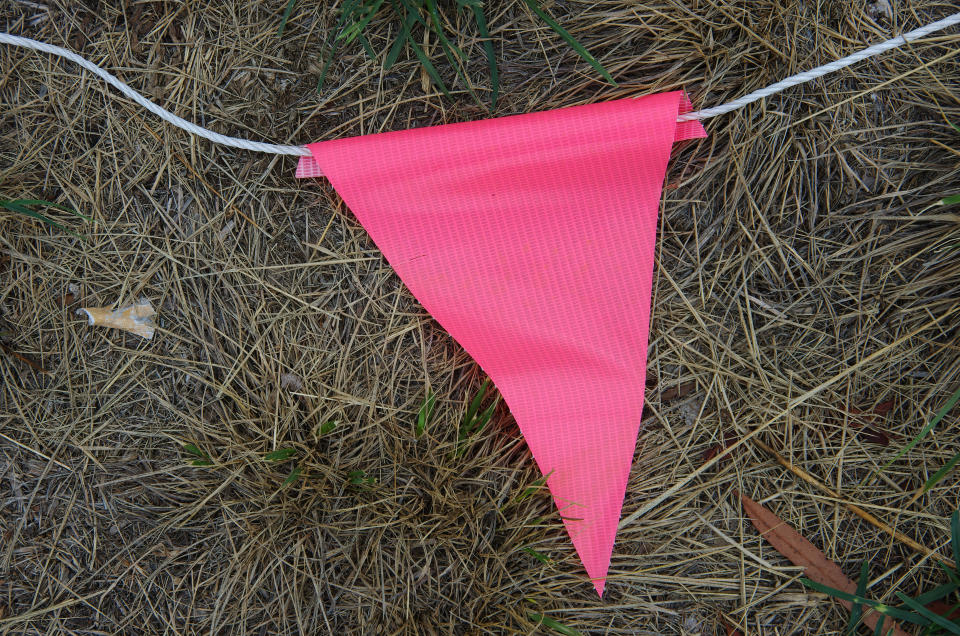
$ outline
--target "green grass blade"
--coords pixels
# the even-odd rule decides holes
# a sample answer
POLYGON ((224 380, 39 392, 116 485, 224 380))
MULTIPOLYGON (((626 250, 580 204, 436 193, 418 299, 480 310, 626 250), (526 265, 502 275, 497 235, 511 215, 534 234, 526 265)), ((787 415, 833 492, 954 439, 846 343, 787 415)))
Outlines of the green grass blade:
POLYGON ((929 625, 929 621, 924 618, 913 613, 878 602, 871 599, 855 595, 839 590, 805 578, 799 580, 805 585, 815 590, 852 603, 857 602, 870 607, 876 611, 895 619, 923 626, 929 625))
POLYGON ((470 428, 469 433, 471 435, 482 430, 491 419, 494 412, 499 402, 499 396, 497 396, 492 404, 487 407, 480 415, 475 418, 473 424, 470 428))
POLYGON ((949 566, 945 563, 939 560, 938 559, 935 563, 944 573, 950 582, 954 584, 960 585, 960 573, 949 566))
POLYGON ((480 401, 485 395, 487 382, 485 382, 478 394, 471 403, 467 413, 462 422, 458 434, 458 442, 456 452, 456 456, 462 456, 466 449, 465 441, 477 432, 478 432, 490 421, 501 396, 497 395, 494 400, 485 410, 478 414, 476 412, 479 408, 480 401))
POLYGON ((920 603, 901 592, 897 591, 896 594, 904 603, 918 614, 932 623, 937 625, 945 629, 950 633, 960 636, 960 625, 952 621, 933 612, 920 603))
POLYGON ((479 106, 485 107, 462 68, 461 61, 464 57, 463 53, 459 48, 452 44, 445 34, 436 5, 436 0, 426 0, 426 5, 431 17, 432 30, 438 37, 441 48, 445 56, 450 64, 454 69, 457 75, 466 87, 472 97, 479 106))
POLYGON ((960 573, 960 511, 954 511, 951 517, 951 544, 955 562, 957 568, 957 572, 960 573))
POLYGON ((323 423, 319 428, 319 435, 322 436, 326 435, 333 431, 337 427, 337 422, 332 420, 323 423))
POLYGON ((193 460, 189 463, 194 466, 210 466, 214 464, 210 459, 209 454, 201 449, 193 443, 188 443, 183 445, 183 450, 188 453, 198 458, 193 460))
POLYGON ((317 92, 319 93, 325 80, 336 54, 338 48, 334 47, 330 50, 330 55, 327 60, 324 64, 321 70, 320 76, 318 80, 317 88, 317 92))
MULTIPOLYGON (((327 45, 330 50, 328 60, 323 64, 317 86, 317 92, 319 93, 339 49, 339 40, 335 36, 329 40, 327 45)), ((352 15, 359 1, 360 0, 348 0, 344 5, 339 15, 334 29, 335 33, 341 33, 347 21, 352 15)))
POLYGON ((301 475, 302 469, 300 466, 295 466, 291 472, 285 480, 281 483, 281 489, 291 484, 301 475))
POLYGON ((546 475, 542 476, 536 480, 529 486, 515 499, 515 503, 519 503, 530 497, 543 488, 554 471, 552 470, 546 475))
POLYGON ((464 427, 473 420, 479 408, 486 393, 489 383, 489 379, 485 379, 478 392, 470 403, 462 421, 462 427, 464 427))
POLYGON ((278 31, 277 37, 282 38, 286 25, 292 13, 294 7, 296 3, 296 0, 289 0, 287 4, 283 13, 278 31))
POLYGON ((388 52, 383 65, 383 69, 386 71, 390 70, 395 63, 404 47, 406 41, 401 30, 397 36, 388 52))
POLYGON ((296 449, 290 448, 283 448, 267 453, 263 458, 268 461, 279 462, 284 461, 296 453, 296 449))
POLYGON ((940 205, 952 205, 960 203, 960 194, 957 194, 946 197, 942 199, 937 203, 940 205))
POLYGON ((419 410, 415 432, 416 437, 420 437, 425 431, 433 416, 435 407, 436 396, 432 391, 428 391, 427 397, 424 403, 419 410))
POLYGON ((384 70, 389 70, 395 63, 408 41, 410 33, 419 16, 405 3, 401 6, 396 0, 390 0, 393 8, 397 15, 402 15, 401 26, 400 30, 394 42, 385 59, 383 66, 384 70))
POLYGON ((198 457, 205 458, 210 457, 206 452, 202 451, 199 447, 192 443, 188 443, 183 445, 183 450, 188 453, 189 453, 198 457))
POLYGON ((922 492, 925 493, 928 491, 946 476, 960 461, 960 453, 956 453, 950 460, 925 482, 922 492))
POLYGON ((25 207, 13 201, 2 201, 0 207, 4 208, 25 216, 33 218, 62 231, 73 233, 62 225, 40 213, 25 207))
POLYGON ((568 32, 551 16, 539 6, 538 0, 524 0, 527 6, 542 20, 562 38, 586 61, 605 79, 614 86, 618 85, 603 66, 568 32))
POLYGON ((531 548, 527 547, 522 547, 520 550, 526 553, 533 557, 542 563, 547 564, 551 564, 551 559, 545 555, 531 548))
POLYGON ((19 199, 11 202, 14 203, 26 206, 26 205, 43 206, 55 208, 72 214, 88 222, 92 222, 91 218, 69 207, 49 201, 41 200, 28 200, 19 199))
POLYGON ((367 475, 364 470, 353 470, 348 473, 348 482, 352 485, 362 487, 370 487, 375 484, 376 480, 372 477, 367 475))
POLYGON ((419 44, 413 39, 411 29, 414 22, 419 22, 426 25, 418 16, 415 8, 411 7, 406 0, 399 0, 405 9, 410 20, 403 23, 403 34, 407 42, 411 47, 421 64, 427 72, 430 78, 446 97, 451 98, 450 93, 433 65, 419 44))
POLYGON ((879 472, 886 470, 894 462, 918 444, 952 409, 960 399, 960 389, 957 389, 950 397, 941 409, 935 415, 912 440, 891 459, 882 466, 879 472))
POLYGON ((463 51, 454 45, 446 36, 437 7, 436 0, 426 0, 427 9, 430 16, 430 29, 438 36, 438 40, 448 60, 455 68, 459 75, 460 69, 459 64, 465 57, 463 51))
MULTIPOLYGON (((863 605, 858 602, 851 603, 850 615, 847 628, 847 634, 851 635, 855 634, 861 618, 863 610, 863 605)), ((865 560, 862 564, 855 595, 859 597, 865 597, 869 574, 868 570, 869 562, 865 560)))
POLYGON ((424 0, 404 0, 399 0, 405 9, 408 15, 412 18, 411 29, 414 23, 419 23, 424 28, 429 28, 425 20, 421 17, 420 12, 424 7, 424 0), (410 4, 411 1, 415 4, 410 4))
POLYGON ((368 57, 371 61, 375 61, 377 57, 376 51, 373 48, 366 36, 360 33, 357 38, 368 57))
POLYGON ((317 92, 319 93, 325 80, 334 59, 338 49, 334 46, 331 50, 330 55, 321 70, 320 76, 318 80, 317 88, 317 92))
POLYGON ((408 41, 421 64, 423 65, 431 79, 446 97, 452 98, 445 84, 440 77, 434 66, 420 46, 411 38, 408 32, 408 41))
POLYGON ((529 613, 528 615, 531 620, 539 625, 547 627, 564 636, 581 636, 581 633, 575 629, 567 626, 552 618, 541 614, 533 613, 529 613))
POLYGON ((960 588, 960 584, 954 583, 953 582, 941 585, 927 592, 917 596, 915 599, 922 604, 926 605, 930 603, 941 599, 949 595, 960 588))
POLYGON ((495 107, 499 96, 499 81, 498 66, 496 60, 493 43, 489 32, 487 20, 481 4, 469 4, 472 9, 475 22, 480 36, 483 40, 483 46, 490 74, 492 94, 491 97, 491 108, 495 107))
POLYGON ((351 23, 347 28, 342 31, 337 35, 337 39, 343 39, 348 43, 359 36, 382 6, 384 0, 375 0, 374 4, 368 7, 364 7, 359 21, 351 23))

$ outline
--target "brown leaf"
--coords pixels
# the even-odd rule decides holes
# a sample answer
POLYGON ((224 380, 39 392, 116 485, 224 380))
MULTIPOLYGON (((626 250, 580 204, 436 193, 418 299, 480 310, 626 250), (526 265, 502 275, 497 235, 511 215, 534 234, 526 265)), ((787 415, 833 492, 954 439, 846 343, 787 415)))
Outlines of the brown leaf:
POLYGON ((854 407, 850 407, 846 410, 850 415, 857 416, 862 416, 866 419, 867 417, 871 421, 877 417, 885 415, 891 411, 894 405, 894 401, 891 399, 878 404, 871 410, 864 410, 854 407))
MULTIPOLYGON (((807 578, 827 586, 852 594, 856 594, 856 584, 846 576, 837 564, 830 560, 816 547, 768 509, 738 492, 744 509, 759 532, 774 548, 796 565, 803 567, 807 578)), ((865 607, 862 622, 873 630, 882 615, 865 607)), ((882 632, 886 634, 890 629, 895 636, 910 636, 891 618, 886 618, 882 632)), ((839 603, 850 610, 851 602, 837 599, 839 603)))
POLYGON ((893 409, 895 402, 891 399, 880 403, 871 409, 864 410, 851 406, 847 408, 846 412, 850 417, 847 421, 848 426, 867 442, 887 447, 896 436, 884 430, 876 424, 878 420, 888 414, 893 409))
POLYGON ((862 431, 865 441, 883 446, 884 447, 888 446, 891 441, 891 436, 886 432, 878 428, 871 426, 865 426, 862 431))
POLYGON ((703 455, 703 464, 713 459, 724 447, 720 444, 716 444, 705 451, 703 455))
POLYGON ((1 350, 8 355, 26 364, 38 372, 46 374, 51 373, 41 365, 32 359, 24 355, 17 352, 0 340, 0 350, 1 350))
POLYGON ((87 317, 90 325, 99 325, 111 328, 117 328, 137 335, 148 340, 152 339, 156 326, 154 318, 156 313, 148 299, 141 300, 118 309, 112 309, 108 307, 85 307, 78 310, 77 314, 84 313, 87 317))
POLYGON ((684 397, 694 392, 697 388, 697 383, 693 381, 690 381, 665 390, 661 394, 661 401, 665 403, 684 397))
POLYGON ((705 451, 703 455, 703 462, 705 463, 713 459, 716 455, 730 447, 735 441, 735 439, 729 431, 725 431, 722 436, 723 440, 721 443, 716 444, 705 451))
POLYGON ((942 601, 934 601, 926 605, 926 608, 937 614, 952 621, 957 621, 960 617, 960 609, 956 609, 952 606, 942 601))
POLYGON ((724 629, 727 636, 744 636, 743 632, 738 629, 729 622, 722 614, 718 612, 718 619, 720 623, 724 629))
POLYGON ((75 284, 70 284, 63 295, 58 298, 58 303, 64 307, 68 307, 79 300, 80 292, 79 286, 75 284))
POLYGON ((284 373, 280 375, 280 388, 296 392, 304 389, 303 381, 298 375, 290 373, 284 373))

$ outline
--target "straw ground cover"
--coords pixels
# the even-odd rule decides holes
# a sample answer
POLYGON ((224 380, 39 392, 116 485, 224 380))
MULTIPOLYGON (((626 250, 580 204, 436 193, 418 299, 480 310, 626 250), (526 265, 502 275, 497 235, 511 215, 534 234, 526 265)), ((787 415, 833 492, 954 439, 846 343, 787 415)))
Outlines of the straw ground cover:
MULTIPOLYGON (((0 48, 0 198, 51 200, 89 216, 92 224, 48 210, 85 239, 17 214, 0 212, 0 627, 4 633, 533 633, 541 616, 584 633, 784 634, 842 633, 846 618, 835 603, 801 585, 798 571, 760 539, 739 508, 737 489, 766 504, 854 576, 868 559, 872 599, 916 593, 943 581, 935 563, 850 514, 842 504, 853 501, 902 533, 947 556, 948 516, 959 504, 955 473, 916 498, 923 483, 960 450, 956 413, 881 471, 960 386, 957 340, 960 231, 956 208, 927 206, 960 190, 959 139, 947 121, 960 122, 960 40, 953 31, 708 123, 709 138, 677 149, 667 176, 659 241, 645 417, 605 597, 599 600, 586 580, 514 423, 502 402, 487 424, 462 441, 463 417, 485 379, 475 365, 412 299, 328 184, 293 180, 294 161, 215 148, 159 123, 67 63, 0 48), (128 302, 145 295, 157 306, 161 327, 153 341, 87 326, 74 308, 128 302), (756 438, 839 494, 838 499, 795 477, 750 440, 717 454, 759 429, 756 438)), ((104 65, 175 112, 225 133, 286 143, 486 117, 430 37, 424 41, 453 97, 440 94, 414 55, 402 55, 388 72, 358 46, 341 49, 318 95, 324 41, 337 16, 325 3, 299 1, 278 40, 283 3, 82 3, 2 1, 2 29, 67 46, 104 65)), ((499 64, 499 116, 685 87, 698 105, 713 105, 948 13, 948 2, 566 2, 545 5, 620 84, 609 85, 520 1, 485 4, 499 64)), ((466 23, 456 42, 472 55, 464 71, 482 97, 490 85, 483 45, 466 23)), ((365 33, 376 50, 385 52, 396 32, 373 19, 365 33)))

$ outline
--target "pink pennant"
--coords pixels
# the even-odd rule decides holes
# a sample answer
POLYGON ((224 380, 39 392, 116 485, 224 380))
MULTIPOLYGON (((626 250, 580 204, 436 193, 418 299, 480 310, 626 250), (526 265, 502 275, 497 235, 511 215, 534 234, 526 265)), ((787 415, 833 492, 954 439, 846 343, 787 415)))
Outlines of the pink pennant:
POLYGON ((676 124, 677 115, 690 109, 680 91, 516 116, 314 143, 296 171, 299 177, 326 175, 415 297, 476 360, 500 390, 544 475, 575 547, 598 593, 602 595, 640 424, 643 402, 658 203, 673 142, 706 134, 698 122, 676 124))

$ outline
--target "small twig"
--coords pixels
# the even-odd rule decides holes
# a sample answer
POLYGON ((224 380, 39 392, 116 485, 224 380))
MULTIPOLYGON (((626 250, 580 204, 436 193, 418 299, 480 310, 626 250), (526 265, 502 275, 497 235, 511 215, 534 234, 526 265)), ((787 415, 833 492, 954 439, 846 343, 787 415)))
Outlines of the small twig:
POLYGON ((894 529, 859 506, 849 501, 834 490, 819 481, 807 472, 791 463, 769 446, 755 437, 752 442, 772 456, 780 464, 799 478, 839 501, 853 513, 877 528, 906 545, 915 551, 951 566, 952 562, 940 556, 937 552, 918 543, 909 537, 894 529))
POLYGON ((1 432, 0 433, 0 438, 4 439, 14 445, 24 450, 32 453, 67 470, 72 470, 69 466, 58 460, 36 449, 22 443, 1 432))

